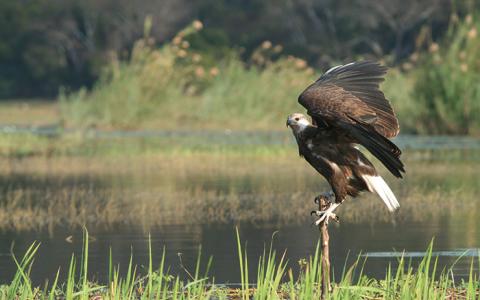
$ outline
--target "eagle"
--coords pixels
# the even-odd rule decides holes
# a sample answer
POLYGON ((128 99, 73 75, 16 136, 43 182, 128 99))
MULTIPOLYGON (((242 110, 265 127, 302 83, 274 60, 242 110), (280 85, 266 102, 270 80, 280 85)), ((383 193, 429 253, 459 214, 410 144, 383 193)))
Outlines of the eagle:
POLYGON ((399 204, 392 191, 370 161, 360 150, 358 144, 362 146, 374 156, 397 178, 402 178, 402 173, 405 173, 404 165, 400 159, 401 151, 390 139, 399 134, 399 124, 392 107, 379 87, 388 69, 374 61, 360 61, 334 67, 325 72, 321 77, 303 91, 298 98, 298 102, 306 109, 311 121, 304 114, 294 113, 288 116, 287 125, 292 131, 298 145, 299 153, 311 166, 327 180, 333 190, 323 195, 329 195, 330 205, 326 210, 317 212, 320 217, 316 222, 317 225, 334 217, 333 211, 349 196, 356 197, 363 191, 375 193, 382 199, 390 212, 399 208, 399 204))

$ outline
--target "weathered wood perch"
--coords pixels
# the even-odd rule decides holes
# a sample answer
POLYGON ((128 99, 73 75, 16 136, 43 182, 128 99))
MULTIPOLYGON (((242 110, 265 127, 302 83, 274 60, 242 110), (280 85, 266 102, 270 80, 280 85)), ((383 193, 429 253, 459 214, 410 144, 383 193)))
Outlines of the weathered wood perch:
MULTIPOLYGON (((322 276, 321 291, 322 299, 325 299, 326 295, 332 291, 331 287, 330 278, 330 268, 329 245, 328 220, 326 219, 319 224, 319 228, 321 237, 322 264, 322 276)), ((322 195, 318 197, 318 203, 320 211, 325 211, 330 205, 330 203, 326 197, 322 195)))

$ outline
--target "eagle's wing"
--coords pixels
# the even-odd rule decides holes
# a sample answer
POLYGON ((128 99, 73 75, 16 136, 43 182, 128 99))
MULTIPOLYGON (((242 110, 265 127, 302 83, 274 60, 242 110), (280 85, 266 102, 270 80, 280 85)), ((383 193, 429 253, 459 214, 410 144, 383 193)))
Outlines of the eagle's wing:
POLYGON ((309 114, 317 125, 334 129, 338 133, 353 137, 354 141, 363 145, 387 167, 395 176, 400 177, 405 168, 399 158, 401 152, 399 148, 388 139, 397 135, 399 131, 398 121, 389 102, 379 88, 387 69, 377 63, 365 61, 352 63, 335 67, 329 70, 310 86, 300 95, 298 100, 307 110, 309 114))
POLYGON ((360 122, 371 125, 377 132, 385 137, 390 138, 396 136, 399 131, 399 126, 398 121, 389 102, 379 88, 379 84, 384 80, 387 68, 375 62, 363 61, 365 62, 356 62, 331 68, 314 83, 307 88, 299 97, 299 103, 304 106, 317 124, 335 125, 338 120, 351 123, 353 119, 360 122))

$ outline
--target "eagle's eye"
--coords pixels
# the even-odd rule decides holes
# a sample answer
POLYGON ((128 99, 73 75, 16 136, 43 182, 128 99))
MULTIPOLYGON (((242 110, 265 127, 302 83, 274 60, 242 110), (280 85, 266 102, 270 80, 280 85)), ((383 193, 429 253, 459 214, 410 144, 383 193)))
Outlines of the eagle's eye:
POLYGON ((299 121, 300 120, 297 116, 295 119, 295 121, 299 121))

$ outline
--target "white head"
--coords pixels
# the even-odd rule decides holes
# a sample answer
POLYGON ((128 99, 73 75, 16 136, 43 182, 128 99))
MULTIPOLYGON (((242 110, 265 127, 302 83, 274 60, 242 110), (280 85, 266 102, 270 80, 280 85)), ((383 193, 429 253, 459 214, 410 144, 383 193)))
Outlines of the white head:
POLYGON ((302 131, 309 126, 312 126, 311 122, 310 122, 306 116, 300 113, 294 113, 290 115, 289 115, 286 123, 287 127, 290 126, 294 132, 300 132, 302 131))

